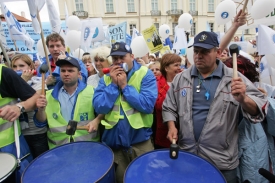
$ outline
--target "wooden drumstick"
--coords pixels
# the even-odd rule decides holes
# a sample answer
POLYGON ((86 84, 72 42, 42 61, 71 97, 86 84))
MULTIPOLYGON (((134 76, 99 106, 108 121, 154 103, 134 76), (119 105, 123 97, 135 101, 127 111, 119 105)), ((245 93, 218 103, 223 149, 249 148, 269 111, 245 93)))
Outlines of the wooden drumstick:
POLYGON ((242 13, 246 13, 245 12, 248 2, 248 0, 245 0, 242 11, 242 13))

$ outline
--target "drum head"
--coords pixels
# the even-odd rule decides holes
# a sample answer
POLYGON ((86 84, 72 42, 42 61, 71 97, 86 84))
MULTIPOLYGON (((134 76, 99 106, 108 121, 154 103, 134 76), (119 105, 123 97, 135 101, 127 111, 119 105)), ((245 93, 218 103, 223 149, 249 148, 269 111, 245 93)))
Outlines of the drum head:
POLYGON ((0 152, 0 182, 1 182, 6 179, 9 175, 11 175, 14 170, 16 169, 17 164, 16 157, 15 159, 14 155, 8 153, 4 153, 0 152))
POLYGON ((76 142, 57 147, 46 152, 35 159, 26 169, 23 174, 21 179, 22 183, 51 183, 74 182, 96 182, 102 179, 111 169, 113 165, 114 156, 110 148, 100 143, 94 142, 76 142))
POLYGON ((178 159, 171 159, 169 156, 169 150, 163 149, 149 152, 142 155, 135 159, 128 167, 125 173, 124 178, 124 183, 137 183, 144 182, 148 183, 152 182, 157 183, 179 182, 184 183, 226 183, 225 179, 219 170, 215 166, 211 164, 207 161, 193 154, 185 152, 180 150, 179 152, 178 159))

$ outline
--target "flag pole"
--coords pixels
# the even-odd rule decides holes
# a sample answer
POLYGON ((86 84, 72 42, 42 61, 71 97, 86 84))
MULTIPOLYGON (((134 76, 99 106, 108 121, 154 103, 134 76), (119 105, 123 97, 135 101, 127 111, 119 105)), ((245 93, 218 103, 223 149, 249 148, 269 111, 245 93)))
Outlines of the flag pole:
POLYGON ((52 74, 51 65, 49 61, 48 55, 46 49, 46 45, 45 43, 43 30, 40 18, 39 12, 37 9, 37 19, 38 19, 41 30, 40 36, 41 36, 42 43, 44 51, 46 57, 46 61, 49 68, 49 72, 51 76, 52 74))
POLYGON ((6 50, 3 45, 1 39, 0 42, 0 46, 2 50, 4 56, 7 62, 9 67, 11 66, 11 63, 8 56, 6 52, 6 50))
POLYGON ((12 40, 14 44, 15 48, 15 51, 19 51, 18 48, 16 44, 16 40, 12 40))

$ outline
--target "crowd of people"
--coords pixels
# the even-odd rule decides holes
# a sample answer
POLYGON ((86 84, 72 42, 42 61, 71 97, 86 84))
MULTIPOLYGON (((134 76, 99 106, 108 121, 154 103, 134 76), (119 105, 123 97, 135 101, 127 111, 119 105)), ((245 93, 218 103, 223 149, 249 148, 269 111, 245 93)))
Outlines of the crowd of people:
POLYGON ((29 155, 21 161, 20 169, 16 171, 18 183, 23 171, 30 162, 44 152, 48 150, 70 142, 85 141, 93 141, 100 142, 110 147, 114 154, 114 163, 116 175, 116 182, 122 182, 125 171, 130 162, 139 156, 155 149, 168 148, 174 139, 182 150, 193 153, 207 160, 219 169, 228 183, 248 181, 255 182, 265 182, 256 172, 262 167, 274 171, 275 151, 273 137, 267 130, 267 124, 272 122, 265 117, 269 114, 266 105, 273 100, 265 89, 255 87, 260 78, 257 70, 259 59, 255 64, 248 59, 240 55, 238 59, 239 70, 237 78, 233 78, 232 59, 229 55, 227 47, 232 40, 236 41, 235 32, 246 20, 246 14, 240 11, 235 18, 231 27, 219 44, 216 33, 204 31, 194 36, 194 65, 190 64, 186 56, 180 56, 172 51, 163 55, 150 53, 141 58, 135 58, 130 47, 122 42, 115 42, 111 47, 103 46, 93 49, 91 53, 84 53, 81 61, 67 54, 64 39, 57 33, 50 34, 46 39, 46 44, 49 51, 50 70, 46 74, 45 86, 42 85, 40 67, 48 62, 43 58, 41 65, 37 65, 25 54, 15 54, 11 59, 11 69, 0 63, 0 92, 1 96, 0 115, 0 152, 6 152, 16 155, 16 149, 14 131, 18 130, 19 134, 20 150, 19 158, 29 155), (66 134, 66 130, 69 120, 76 120, 80 126, 89 126, 87 131, 78 131, 72 136, 66 134), (261 153, 255 142, 259 133, 264 134, 268 141, 269 145, 264 146, 261 140, 256 143, 261 146, 261 153), (48 89, 44 94, 41 90, 42 86, 48 89), (109 73, 102 72, 107 68, 109 73), (255 165, 254 159, 259 160, 255 165), (14 128, 16 122, 18 129, 14 128), (127 64, 126 68, 121 64, 127 64))

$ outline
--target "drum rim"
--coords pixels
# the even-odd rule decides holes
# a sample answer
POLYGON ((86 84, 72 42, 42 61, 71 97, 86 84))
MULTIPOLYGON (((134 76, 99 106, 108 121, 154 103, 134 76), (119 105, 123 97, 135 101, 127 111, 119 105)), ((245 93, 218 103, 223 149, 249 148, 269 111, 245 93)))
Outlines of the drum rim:
POLYGON ((31 166, 35 161, 35 160, 47 153, 53 150, 53 149, 60 148, 64 146, 67 146, 72 144, 81 143, 94 143, 99 144, 104 146, 108 149, 109 149, 112 154, 112 162, 113 162, 108 169, 108 171, 97 180, 95 181, 97 182, 101 180, 106 176, 107 172, 111 172, 109 171, 113 168, 114 162, 114 154, 111 148, 108 146, 100 142, 90 141, 80 141, 76 142, 73 142, 61 145, 52 149, 50 149, 47 151, 41 154, 37 157, 30 163, 28 165, 23 172, 20 179, 21 179, 21 182, 23 183, 23 178, 26 172, 30 165, 31 166))
MULTIPOLYGON (((132 161, 130 163, 127 167, 124 174, 123 179, 124 183, 126 180, 126 174, 130 166, 139 158, 148 154, 158 151, 165 151, 169 150, 167 151, 171 150, 168 148, 164 148, 162 149, 158 149, 147 152, 137 157, 132 161)), ((221 171, 213 164, 209 161, 193 153, 185 151, 181 149, 179 149, 179 151, 184 152, 184 153, 192 155, 197 157, 207 162, 215 168, 220 174, 226 183, 226 180, 221 171)))
POLYGON ((13 169, 9 171, 4 177, 0 178, 0 182, 4 181, 4 180, 10 176, 15 170, 17 166, 17 162, 15 156, 13 154, 4 152, 0 152, 0 154, 6 154, 10 156, 15 160, 15 164, 13 168, 11 168, 13 169))

